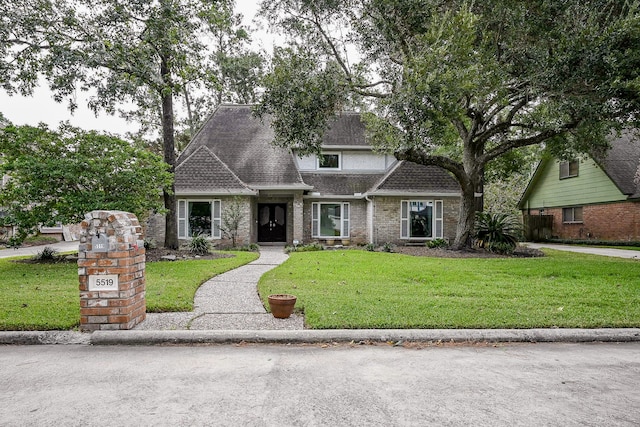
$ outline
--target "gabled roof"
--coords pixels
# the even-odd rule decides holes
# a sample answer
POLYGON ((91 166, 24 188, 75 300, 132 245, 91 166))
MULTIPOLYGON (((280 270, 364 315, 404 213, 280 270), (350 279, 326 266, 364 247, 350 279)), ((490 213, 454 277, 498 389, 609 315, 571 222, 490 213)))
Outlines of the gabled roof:
MULTIPOLYGON (((629 199, 636 199, 640 198, 640 181, 636 182, 636 174, 640 172, 640 138, 631 131, 625 131, 618 137, 611 137, 609 141, 610 149, 600 156, 592 156, 593 159, 617 187, 623 195, 627 195, 629 199)), ((546 158, 541 160, 520 199, 518 206, 521 210, 524 206, 525 202, 535 187, 546 165, 555 160, 550 158, 546 158)))
POLYGON ((193 195, 197 194, 240 193, 254 193, 213 153, 205 146, 201 145, 178 165, 175 170, 175 187, 180 190, 180 194, 188 194, 193 195))
MULTIPOLYGON (((274 136, 267 117, 264 123, 252 115, 251 106, 245 105, 221 105, 216 109, 179 158, 177 163, 180 165, 201 147, 205 147, 219 159, 246 186, 289 188, 306 188, 296 167, 291 150, 272 146, 274 136)), ((203 169, 206 165, 200 164, 201 157, 190 161, 189 168, 203 169)), ((176 189, 181 188, 176 181, 176 189)))
POLYGON ((636 175, 640 170, 640 138, 629 131, 621 133, 620 137, 610 140, 611 147, 606 153, 604 157, 595 156, 594 159, 624 195, 628 195, 630 199, 640 198, 640 182, 636 182, 636 175))
POLYGON ((458 183, 450 174, 440 167, 420 165, 409 161, 400 161, 389 172, 375 187, 370 190, 369 194, 420 193, 447 194, 456 195, 460 193, 460 188, 458 183))
MULTIPOLYGON (((248 105, 221 105, 215 110, 178 159, 175 174, 176 193, 182 195, 215 194, 255 194, 257 190, 270 189, 295 190, 310 190, 324 195, 347 196, 371 194, 399 195, 408 194, 460 194, 459 184, 444 170, 434 166, 424 166, 404 161, 398 163, 387 173, 319 173, 309 172, 302 174, 298 171, 292 150, 273 146, 274 133, 270 126, 270 117, 265 117, 263 122, 252 115, 252 107, 248 105)), ((335 149, 371 149, 365 138, 365 127, 358 113, 343 113, 331 122, 324 138, 323 148, 328 150, 335 149)))

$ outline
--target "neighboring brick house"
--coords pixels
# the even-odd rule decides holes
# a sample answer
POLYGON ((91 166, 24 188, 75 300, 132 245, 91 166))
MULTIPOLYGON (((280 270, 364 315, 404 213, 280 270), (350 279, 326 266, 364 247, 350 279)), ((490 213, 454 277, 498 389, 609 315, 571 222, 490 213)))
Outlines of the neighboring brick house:
POLYGON ((375 153, 365 139, 365 129, 358 113, 345 113, 339 116, 325 135, 321 155, 298 156, 294 150, 275 147, 272 143, 274 135, 267 119, 263 122, 252 116, 251 105, 222 105, 214 112, 178 159, 175 171, 175 184, 178 207, 178 236, 182 241, 202 232, 213 239, 225 239, 220 229, 225 211, 234 203, 239 203, 243 212, 237 243, 281 243, 366 244, 421 242, 437 238, 454 239, 460 198, 458 183, 442 168, 397 161, 393 156, 375 153))
POLYGON ((521 199, 519 206, 527 222, 527 215, 547 215, 553 217, 553 224, 548 237, 579 240, 640 241, 640 183, 638 177, 640 162, 640 138, 626 131, 620 138, 615 138, 610 141, 611 147, 604 156, 596 156, 562 162, 552 159, 542 160, 521 199))

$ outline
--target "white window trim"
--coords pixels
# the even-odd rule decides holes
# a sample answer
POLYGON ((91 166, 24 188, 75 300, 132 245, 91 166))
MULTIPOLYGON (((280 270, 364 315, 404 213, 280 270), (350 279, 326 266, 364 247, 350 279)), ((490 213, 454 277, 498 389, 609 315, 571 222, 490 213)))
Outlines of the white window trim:
POLYGON ((346 238, 350 238, 350 222, 351 216, 350 203, 346 202, 312 202, 312 238, 325 239, 346 238), (321 205, 335 205, 337 204, 341 205, 341 213, 340 224, 341 236, 324 236, 320 234, 321 229, 320 224, 320 219, 321 205))
POLYGON ((342 152, 328 151, 327 152, 323 152, 319 155, 316 156, 316 170, 333 171, 342 170, 342 159, 343 157, 342 152), (320 162, 321 157, 325 155, 337 155, 338 157, 338 167, 336 168, 321 167, 320 162))
POLYGON ((444 222, 443 218, 444 214, 444 205, 443 200, 427 199, 411 199, 409 200, 402 200, 400 208, 400 240, 406 240, 425 241, 437 239, 442 239, 444 235, 444 222), (410 228, 408 223, 410 216, 410 212, 409 207, 411 202, 426 202, 424 203, 433 202, 432 237, 414 237, 410 236, 410 228), (407 234, 403 236, 403 223, 407 221, 407 234), (406 203, 406 208, 407 217, 403 217, 403 207, 406 203), (438 216, 438 212, 443 215, 438 216))
POLYGON ((189 230, 188 221, 188 203, 193 202, 210 203, 211 207, 211 222, 212 226, 211 233, 208 237, 212 239, 221 239, 222 237, 221 227, 222 217, 222 201, 219 199, 180 199, 178 202, 178 213, 177 217, 178 227, 178 238, 188 240, 193 237, 187 235, 187 230, 189 230), (218 216, 215 215, 217 210, 218 216))

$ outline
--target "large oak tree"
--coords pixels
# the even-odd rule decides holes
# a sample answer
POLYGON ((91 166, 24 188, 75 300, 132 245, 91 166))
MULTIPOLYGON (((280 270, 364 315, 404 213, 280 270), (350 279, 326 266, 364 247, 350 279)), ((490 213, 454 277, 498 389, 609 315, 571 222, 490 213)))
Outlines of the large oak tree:
POLYGON ((543 144, 555 154, 567 155, 606 147, 606 138, 612 130, 638 125, 640 101, 640 12, 637 0, 484 0, 265 0, 261 13, 291 37, 289 47, 277 50, 266 83, 266 92, 258 114, 272 113, 278 144, 306 151, 319 151, 322 134, 333 117, 346 107, 357 105, 370 113, 365 115, 369 136, 380 150, 395 153, 396 157, 427 165, 437 165, 449 171, 461 185, 462 200, 454 249, 470 245, 476 211, 481 209, 486 167, 522 147, 543 144))
MULTIPOLYGON (((58 101, 67 100, 75 108, 77 90, 90 91, 90 108, 113 113, 125 101, 132 101, 140 111, 158 108, 161 128, 164 159, 172 173, 176 162, 175 133, 176 114, 174 104, 176 98, 194 91, 220 87, 215 67, 214 38, 225 32, 233 22, 233 0, 16 0, 0 3, 0 83, 9 94, 17 91, 29 96, 41 75, 46 78, 58 101)), ((172 185, 164 193, 164 203, 167 212, 165 246, 174 248, 178 246, 175 196, 172 185)))

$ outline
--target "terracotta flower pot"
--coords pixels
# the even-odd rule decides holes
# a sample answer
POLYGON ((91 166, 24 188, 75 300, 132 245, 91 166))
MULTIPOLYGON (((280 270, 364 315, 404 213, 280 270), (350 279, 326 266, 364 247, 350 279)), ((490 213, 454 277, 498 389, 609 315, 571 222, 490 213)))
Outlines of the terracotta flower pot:
POLYGON ((270 309, 274 317, 284 319, 289 318, 292 313, 297 299, 295 295, 281 294, 268 295, 268 300, 270 309))

